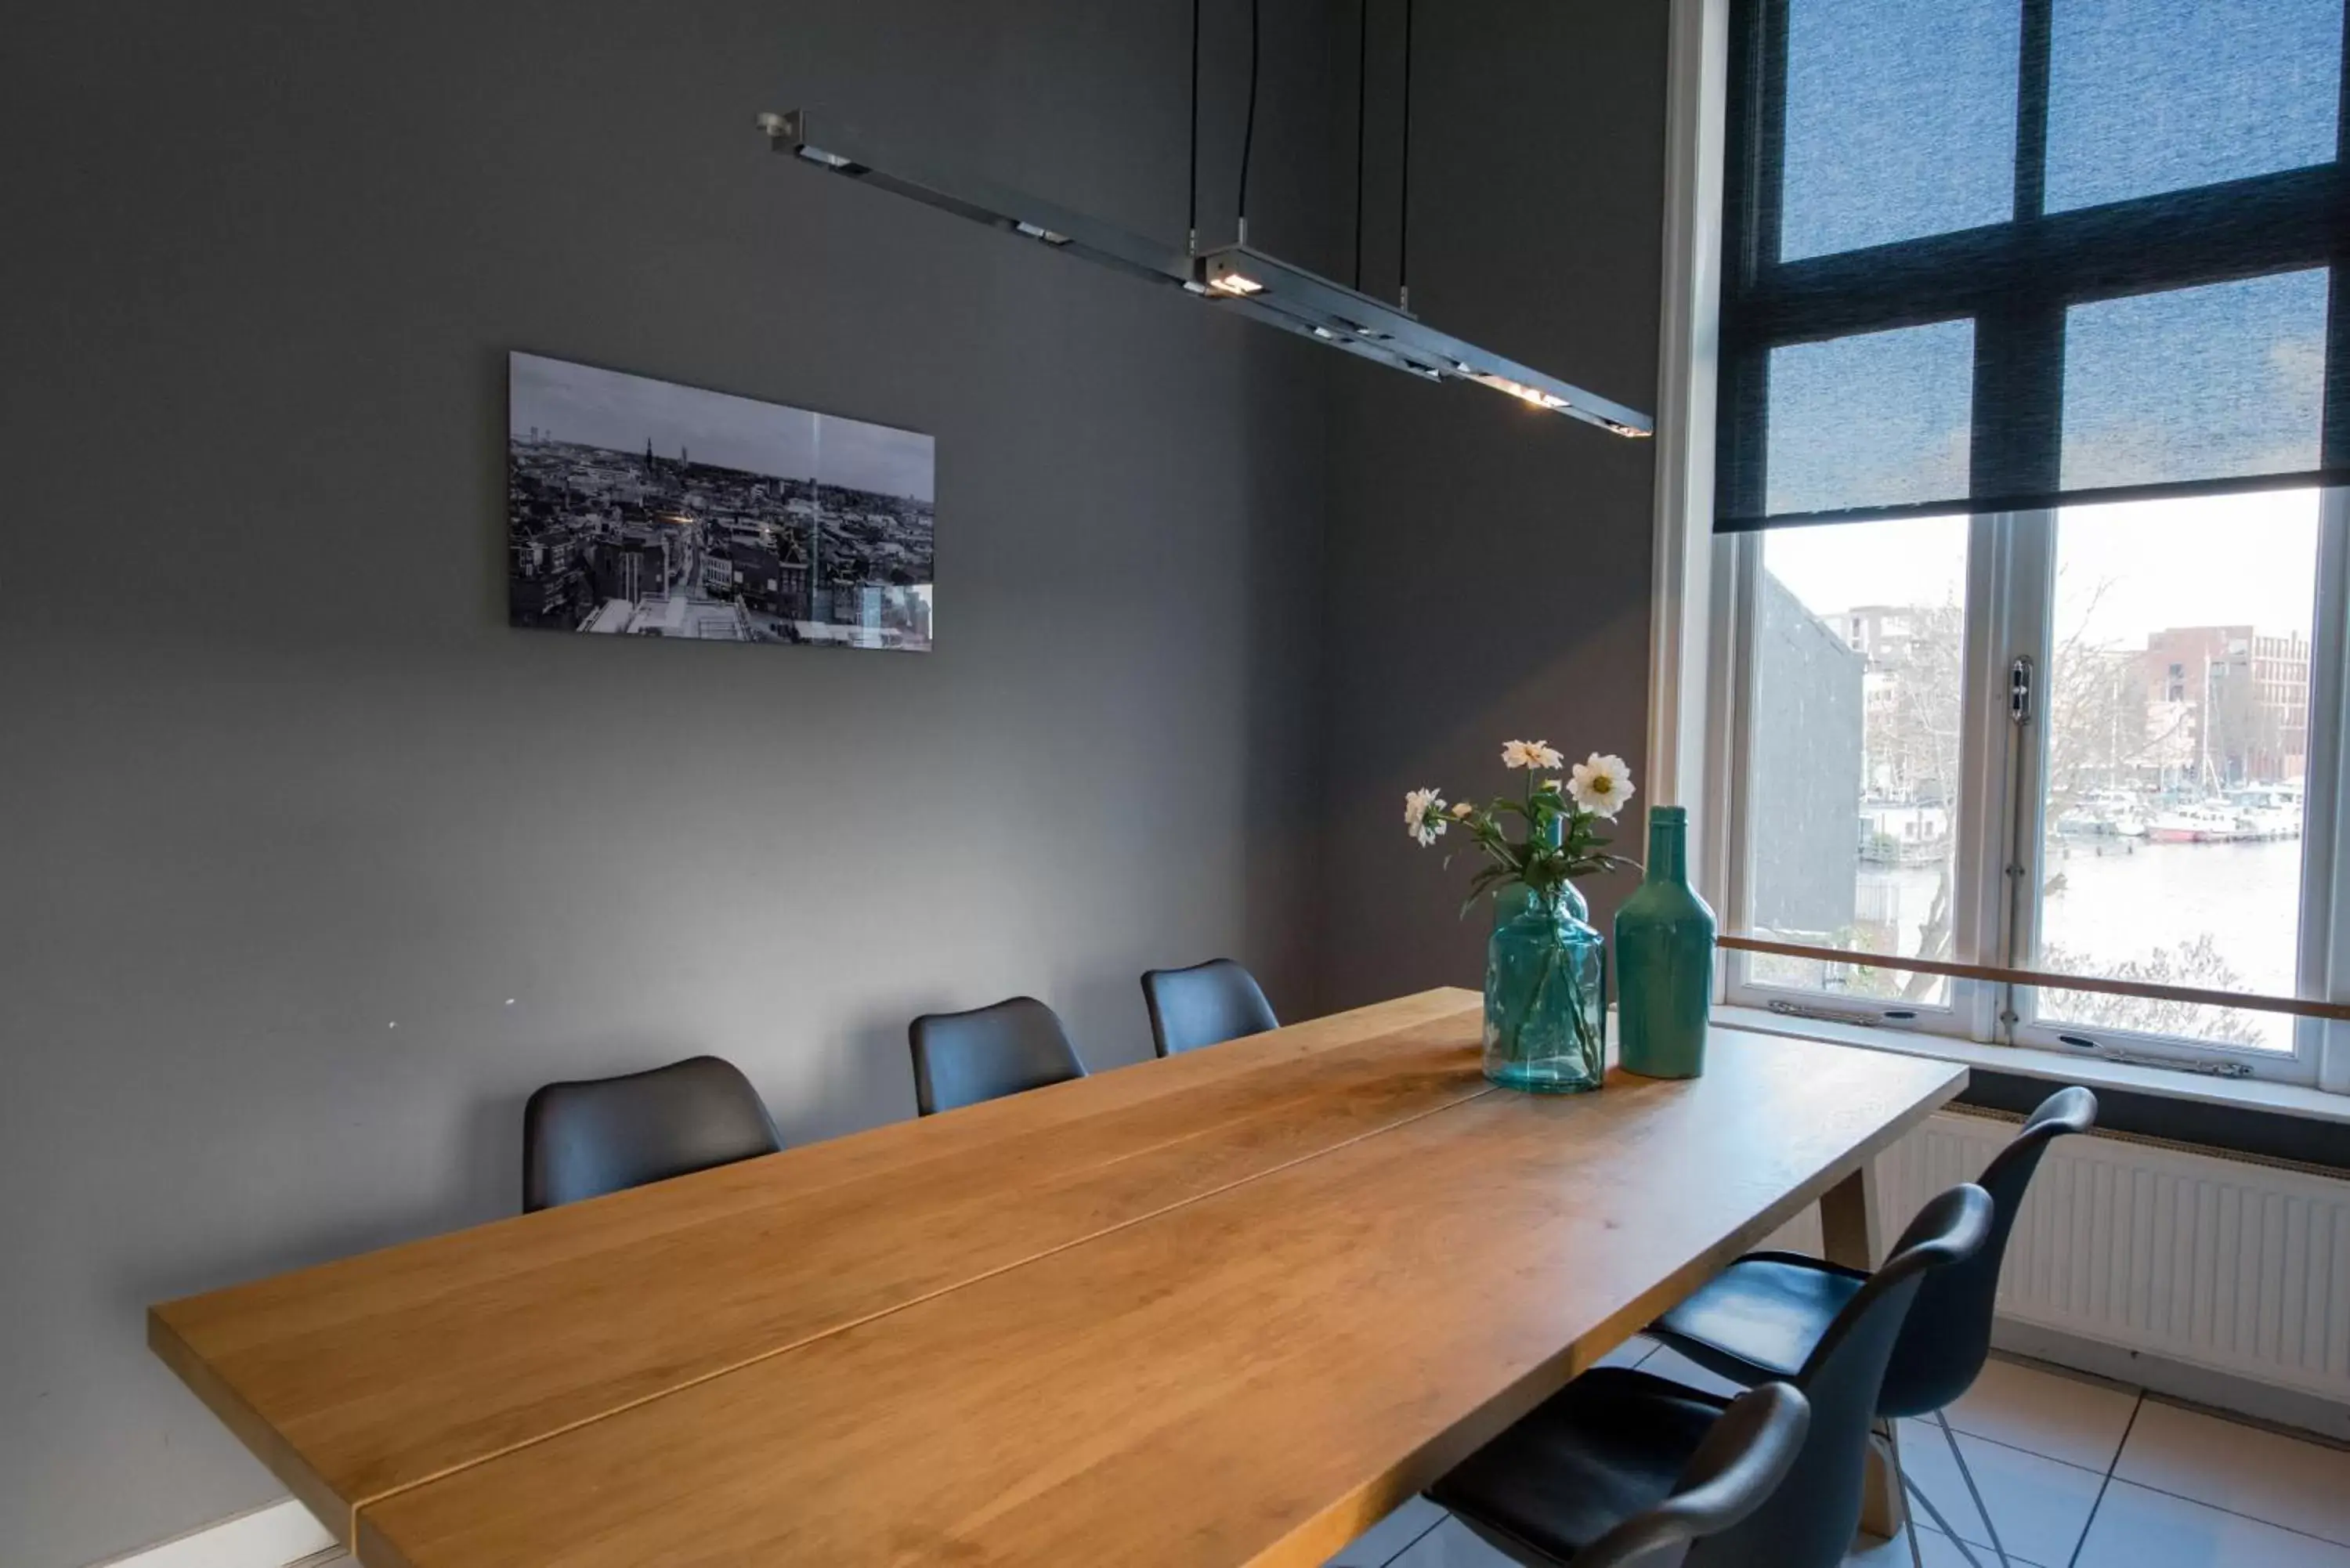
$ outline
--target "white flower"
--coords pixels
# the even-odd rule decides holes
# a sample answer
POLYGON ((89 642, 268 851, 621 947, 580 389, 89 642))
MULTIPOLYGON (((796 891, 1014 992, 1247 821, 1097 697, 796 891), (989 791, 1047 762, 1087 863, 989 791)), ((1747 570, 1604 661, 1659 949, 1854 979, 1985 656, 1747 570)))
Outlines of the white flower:
POLYGON ((1501 757, 1505 766, 1513 769, 1528 769, 1556 770, 1565 764, 1562 754, 1543 741, 1529 742, 1514 740, 1505 742, 1501 757))
POLYGON ((1446 807, 1437 789, 1424 788, 1409 791, 1406 797, 1406 821, 1408 835, 1424 846, 1430 846, 1445 831, 1448 825, 1443 815, 1446 807))
POLYGON ((1580 809, 1613 820, 1635 791, 1627 766, 1620 756, 1593 753, 1586 762, 1573 766, 1566 789, 1580 809))
POLYGON ((1471 802, 1457 803, 1451 809, 1451 815, 1455 820, 1466 820, 1476 809, 1471 802))

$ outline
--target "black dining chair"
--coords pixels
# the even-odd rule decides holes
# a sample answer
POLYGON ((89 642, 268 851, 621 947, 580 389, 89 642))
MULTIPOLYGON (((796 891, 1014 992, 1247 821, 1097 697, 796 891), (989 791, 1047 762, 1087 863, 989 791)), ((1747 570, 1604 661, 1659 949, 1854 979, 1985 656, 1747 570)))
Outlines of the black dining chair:
MULTIPOLYGON (((1612 1367, 1581 1376, 1441 1480, 1428 1494, 1521 1563, 1587 1565, 1586 1552, 1624 1520, 1665 1500, 1725 1412, 1725 1401, 1660 1376, 1612 1367)), ((1881 1383, 1904 1320, 1924 1280, 1976 1254, 1988 1237, 1993 1204, 1982 1189, 1963 1184, 1935 1198, 1904 1233, 1888 1261, 1844 1305, 1788 1382, 1808 1403, 1809 1417, 1796 1451, 1776 1485, 1750 1510, 1690 1545, 1688 1568, 1838 1568, 1851 1548, 1860 1521, 1869 1439, 1881 1383)))
POLYGON ((912 1021, 910 1031, 919 1114, 926 1116, 1087 1075, 1086 1070, 1056 1014, 1045 1003, 1024 995, 971 1011, 924 1015, 912 1021))
POLYGON ((754 1088, 737 1068, 718 1057, 701 1055, 631 1075, 547 1084, 531 1095, 525 1108, 524 1210, 531 1212, 774 1152, 783 1147, 778 1131, 754 1088))
MULTIPOLYGON (((1962 1263, 1936 1272, 1921 1286, 1888 1366, 1876 1413, 1885 1418, 1932 1417, 1939 1426, 2002 1565, 2010 1561, 1944 1412, 1974 1384, 1989 1355, 1999 1274, 2012 1226, 2043 1155, 2057 1137, 2088 1132, 2099 1110, 2092 1091, 2076 1085, 2046 1098, 1977 1179, 1994 1205, 1990 1234, 1981 1251, 1962 1263)), ((1739 1260, 1659 1319, 1648 1333, 1718 1376, 1749 1386, 1787 1377, 1870 1275, 1800 1255, 1765 1252, 1739 1260)), ((1972 1557, 1930 1499, 1905 1474, 1905 1487, 1972 1563, 1972 1557)))
POLYGON ((1523 1468, 1498 1441, 1457 1468, 1429 1493, 1490 1544, 1528 1568, 1571 1563, 1575 1568, 1605 1568, 1650 1559, 1648 1554, 1720 1535, 1752 1514, 1781 1484, 1800 1454, 1811 1416, 1808 1403, 1791 1385, 1773 1384, 1750 1391, 1724 1409, 1718 1401, 1637 1372, 1609 1367, 1580 1377, 1555 1401, 1553 1428, 1579 1437, 1609 1432, 1609 1416, 1629 1407, 1648 1417, 1637 1428, 1615 1428, 1604 1449, 1572 1441, 1551 1449, 1541 1468, 1523 1468), (1541 1544, 1514 1533, 1515 1521, 1570 1510, 1578 1517, 1551 1520, 1541 1544))
POLYGON ((1228 959, 1214 959, 1188 968, 1148 971, 1140 978, 1152 1028, 1156 1054, 1162 1057, 1278 1029, 1280 1023, 1257 981, 1242 964, 1228 959))

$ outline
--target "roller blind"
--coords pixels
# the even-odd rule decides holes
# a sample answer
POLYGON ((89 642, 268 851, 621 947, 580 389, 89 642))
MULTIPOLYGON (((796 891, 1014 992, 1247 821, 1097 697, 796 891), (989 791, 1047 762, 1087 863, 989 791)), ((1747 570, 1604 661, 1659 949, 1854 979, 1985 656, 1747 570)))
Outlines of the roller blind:
POLYGON ((2350 180, 2345 180, 2343 0, 1734 0, 1716 530, 1900 515, 2025 510, 2074 503, 2350 482, 2350 180))

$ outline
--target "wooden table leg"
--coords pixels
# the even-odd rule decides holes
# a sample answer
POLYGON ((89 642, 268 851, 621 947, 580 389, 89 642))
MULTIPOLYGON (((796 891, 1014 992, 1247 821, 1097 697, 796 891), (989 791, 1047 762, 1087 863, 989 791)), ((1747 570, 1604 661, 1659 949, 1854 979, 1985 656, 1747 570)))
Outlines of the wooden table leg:
POLYGON ((1881 1260, 1875 1220, 1873 1165, 1866 1162, 1822 1196, 1819 1203, 1822 1223, 1825 1258, 1833 1263, 1865 1271, 1873 1271, 1881 1260))
MULTIPOLYGON (((1873 1162, 1866 1162, 1827 1192, 1820 1201, 1824 1254, 1829 1262, 1856 1269, 1873 1270, 1881 1261, 1874 1199, 1873 1162)), ((1870 1442, 1863 1499, 1862 1529, 1887 1539, 1902 1531, 1904 1516, 1895 1433, 1889 1422, 1879 1421, 1870 1442)))

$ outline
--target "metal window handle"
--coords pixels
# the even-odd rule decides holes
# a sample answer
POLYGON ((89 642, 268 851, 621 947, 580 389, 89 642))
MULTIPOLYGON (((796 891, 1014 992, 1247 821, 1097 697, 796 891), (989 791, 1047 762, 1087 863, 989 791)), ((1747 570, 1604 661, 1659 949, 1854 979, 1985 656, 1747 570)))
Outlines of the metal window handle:
MULTIPOLYGON (((2029 655, 2015 657, 2010 664, 2007 705, 2012 731, 2010 746, 2008 851, 2003 869, 2006 889, 2003 948, 2012 966, 2015 963, 2030 913, 2025 903, 2031 864, 2027 841, 2028 825, 2037 821, 2036 815, 2026 807, 2024 788, 2029 770, 2023 732, 2033 719, 2034 663, 2029 655)), ((2022 1020, 2012 981, 2004 988, 1997 1018, 2010 1044, 2015 1044, 2015 1027, 2022 1020)))

